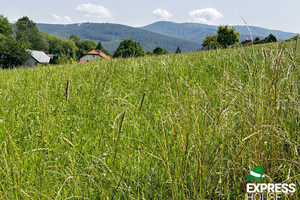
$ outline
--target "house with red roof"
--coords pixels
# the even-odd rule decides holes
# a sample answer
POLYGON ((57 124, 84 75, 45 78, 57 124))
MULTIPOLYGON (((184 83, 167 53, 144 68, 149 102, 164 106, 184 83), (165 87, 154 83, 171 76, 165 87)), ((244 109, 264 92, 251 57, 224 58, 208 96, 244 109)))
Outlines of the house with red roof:
POLYGON ((83 56, 78 60, 81 62, 87 62, 94 61, 100 59, 107 59, 107 60, 111 58, 104 53, 99 50, 93 50, 89 52, 83 56))

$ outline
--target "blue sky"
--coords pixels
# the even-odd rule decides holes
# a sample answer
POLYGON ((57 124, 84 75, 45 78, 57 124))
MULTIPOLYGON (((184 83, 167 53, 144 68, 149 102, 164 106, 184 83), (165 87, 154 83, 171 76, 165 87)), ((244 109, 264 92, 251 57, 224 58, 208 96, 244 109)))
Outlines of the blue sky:
POLYGON ((34 21, 38 23, 55 23, 64 24, 86 22, 103 22, 118 23, 137 27, 146 25, 161 20, 177 22, 193 22, 217 25, 225 25, 223 24, 235 25, 244 24, 240 17, 241 16, 247 21, 248 25, 253 25, 266 28, 298 33, 300 30, 300 0, 294 0, 279 1, 273 0, 254 0, 250 1, 238 0, 183 0, 179 1, 175 0, 90 0, 53 0, 49 1, 41 0, 13 0, 15 1, 0 0, 0 13, 7 17, 11 22, 23 16, 27 16, 34 21))

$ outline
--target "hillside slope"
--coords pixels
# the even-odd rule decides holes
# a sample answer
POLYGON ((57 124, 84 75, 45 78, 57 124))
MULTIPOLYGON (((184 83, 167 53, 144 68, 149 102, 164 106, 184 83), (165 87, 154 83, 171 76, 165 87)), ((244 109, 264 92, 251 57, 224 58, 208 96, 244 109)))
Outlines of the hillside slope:
MULTIPOLYGON (((196 42, 201 44, 204 39, 207 35, 211 35, 216 34, 217 30, 217 26, 194 23, 178 23, 163 21, 157 22, 140 28, 142 29, 169 36, 191 41, 196 42)), ((277 36, 279 40, 284 40, 290 38, 296 34, 292 33, 275 30, 271 30, 254 26, 250 26, 251 31, 253 36, 253 38, 258 37, 262 38, 266 37, 270 34, 273 34, 277 36)), ((248 30, 245 26, 234 26, 240 34, 242 41, 250 37, 248 30)))
POLYGON ((179 45, 183 52, 197 51, 202 46, 195 42, 180 39, 155 33, 141 29, 118 24, 100 23, 83 23, 81 24, 60 25, 56 24, 37 24, 38 29, 60 37, 67 38, 73 33, 77 35, 82 39, 89 39, 94 40, 102 43, 105 49, 112 53, 115 51, 121 41, 125 39, 132 39, 140 43, 144 51, 150 50, 151 51, 157 46, 161 46, 170 52, 174 52, 179 45))

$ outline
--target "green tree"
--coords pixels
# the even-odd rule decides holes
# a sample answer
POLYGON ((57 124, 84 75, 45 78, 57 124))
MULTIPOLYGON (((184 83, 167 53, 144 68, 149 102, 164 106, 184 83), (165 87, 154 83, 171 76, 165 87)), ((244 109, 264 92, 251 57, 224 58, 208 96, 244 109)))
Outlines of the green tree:
POLYGON ((180 54, 181 52, 181 50, 179 46, 178 46, 175 52, 175 54, 180 54))
POLYGON ((150 56, 153 55, 151 51, 147 50, 149 51, 145 52, 145 56, 146 55, 150 56))
POLYGON ((254 44, 262 44, 267 43, 276 42, 279 40, 272 34, 270 34, 270 35, 263 39, 262 40, 254 41, 254 44))
POLYGON ((19 41, 23 42, 23 43, 28 45, 28 49, 29 48, 36 50, 48 50, 49 46, 49 45, 46 40, 37 28, 35 23, 27 17, 26 16, 17 20, 17 21, 15 24, 15 31, 16 39, 19 41))
POLYGON ((217 40, 217 35, 207 35, 205 39, 203 40, 202 45, 204 47, 211 45, 212 50, 213 49, 216 49, 221 47, 217 40))
POLYGON ((25 43, 26 43, 31 47, 37 37, 38 33, 38 30, 34 22, 27 17, 26 16, 17 20, 17 21, 15 24, 15 29, 16 39, 25 43))
POLYGON ((83 49, 83 50, 88 52, 89 51, 96 49, 97 45, 95 41, 87 39, 83 40, 80 42, 80 48, 83 49))
POLYGON ((224 25, 226 26, 220 26, 218 27, 217 36, 217 40, 220 45, 224 48, 226 48, 230 45, 234 44, 239 41, 239 36, 241 35, 237 32, 236 32, 234 27, 229 28, 228 25, 224 25))
POLYGON ((65 63, 65 60, 73 59, 77 59, 76 54, 78 50, 78 48, 76 45, 75 41, 72 39, 63 39, 57 36, 53 36, 47 33, 45 37, 49 44, 49 53, 54 54, 55 56, 52 62, 56 64, 61 63, 65 63))
POLYGON ((70 35, 69 39, 75 42, 75 43, 78 48, 80 43, 80 38, 75 34, 74 33, 70 35))
POLYGON ((87 39, 80 41, 79 45, 76 47, 78 47, 77 56, 78 58, 82 56, 88 52, 92 50, 96 49, 97 45, 95 41, 87 39))
POLYGON ((135 57, 144 56, 144 53, 139 43, 135 41, 131 40, 133 39, 127 39, 129 40, 125 40, 120 43, 118 48, 117 49, 114 53, 113 57, 135 57))
POLYGON ((100 50, 104 49, 102 44, 100 43, 102 42, 99 42, 96 47, 96 49, 99 49, 100 50))
POLYGON ((97 45, 96 49, 98 49, 104 53, 105 54, 111 56, 109 52, 105 49, 104 48, 102 44, 101 43, 100 41, 97 45))
POLYGON ((257 44, 261 43, 261 41, 259 37, 256 37, 254 40, 253 44, 257 44))
POLYGON ((153 54, 160 55, 167 54, 168 53, 167 50, 166 50, 159 46, 158 46, 153 50, 153 54))
POLYGON ((271 34, 263 40, 266 41, 263 43, 267 43, 276 42, 278 41, 276 37, 272 34, 271 34))
POLYGON ((37 35, 37 36, 34 42, 33 43, 32 47, 34 50, 47 51, 49 50, 49 44, 46 39, 44 34, 41 32, 40 31, 37 35))
POLYGON ((294 36, 288 40, 299 40, 299 34, 295 35, 297 36, 294 36))
POLYGON ((49 53, 54 54, 58 56, 60 56, 64 53, 63 46, 63 40, 57 36, 53 36, 49 34, 47 34, 47 41, 49 44, 49 53))
POLYGON ((72 64, 73 63, 73 59, 71 57, 70 60, 67 56, 63 55, 63 56, 58 57, 55 62, 55 64, 72 64))
POLYGON ((17 41, 12 37, 14 36, 6 36, 2 34, 0 34, 0 65, 3 69, 5 68, 9 68, 16 67, 25 63, 25 61, 29 58, 30 54, 30 53, 26 51, 24 46, 21 42, 17 41))
POLYGON ((68 56, 66 57, 71 58, 75 59, 76 57, 76 53, 78 49, 74 41, 73 40, 69 40, 63 39, 62 42, 62 46, 63 50, 62 51, 63 55, 68 56))
POLYGON ((13 31, 12 24, 10 24, 7 18, 2 15, 0 15, 0 34, 2 34, 6 36, 9 36, 13 34, 13 31))

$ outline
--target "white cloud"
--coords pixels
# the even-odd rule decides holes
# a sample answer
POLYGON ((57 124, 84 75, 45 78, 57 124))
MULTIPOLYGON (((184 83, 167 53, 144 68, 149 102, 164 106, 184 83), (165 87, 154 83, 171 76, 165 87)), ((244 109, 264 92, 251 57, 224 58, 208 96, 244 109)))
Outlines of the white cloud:
POLYGON ((81 4, 76 7, 75 11, 85 14, 85 16, 92 17, 111 17, 111 11, 107 8, 103 7, 105 6, 97 5, 88 3, 86 4, 81 4))
POLYGON ((173 16, 173 15, 166 10, 164 10, 159 8, 155 10, 154 9, 152 13, 158 18, 163 20, 167 20, 173 16))
POLYGON ((214 21, 219 19, 223 17, 223 14, 218 11, 214 8, 203 8, 205 9, 200 9, 192 11, 189 14, 192 19, 192 21, 201 23, 210 24, 214 24, 214 21))
POLYGON ((67 23, 72 22, 72 19, 68 16, 60 16, 56 14, 51 15, 53 16, 53 18, 60 22, 69 22, 67 23))

